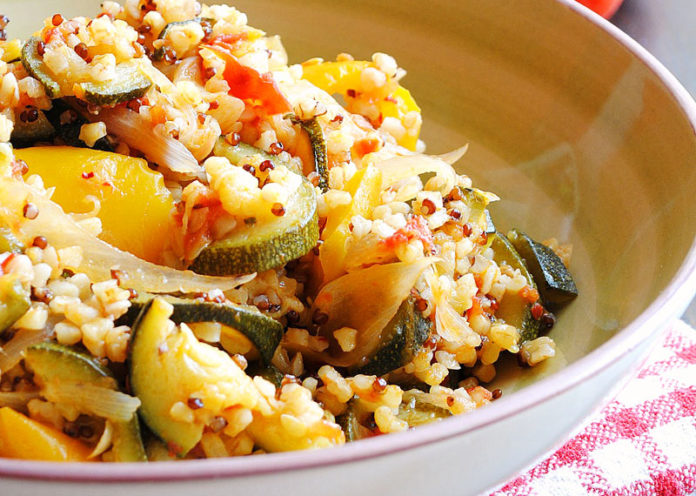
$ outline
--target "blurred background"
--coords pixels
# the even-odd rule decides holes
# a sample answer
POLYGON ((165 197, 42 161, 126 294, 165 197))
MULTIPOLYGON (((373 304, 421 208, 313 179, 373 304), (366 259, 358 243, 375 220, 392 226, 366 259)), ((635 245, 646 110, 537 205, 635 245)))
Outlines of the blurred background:
MULTIPOLYGON (((696 0, 626 0, 622 3, 617 0, 578 0, 606 17, 616 10, 609 20, 637 41, 660 60, 680 81, 692 96, 696 98, 696 0)), ((696 325, 696 299, 686 311, 685 318, 692 326, 696 325)))

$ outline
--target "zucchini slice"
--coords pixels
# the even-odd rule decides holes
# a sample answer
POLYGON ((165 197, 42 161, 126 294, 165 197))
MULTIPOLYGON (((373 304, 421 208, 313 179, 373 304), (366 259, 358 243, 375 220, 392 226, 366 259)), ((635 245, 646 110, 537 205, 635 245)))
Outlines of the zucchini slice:
POLYGON ((382 375, 408 364, 416 355, 431 332, 432 324, 430 320, 423 317, 421 312, 416 310, 413 297, 408 297, 400 306, 396 313, 382 331, 379 348, 375 351, 365 364, 350 370, 351 374, 382 375))
POLYGON ((327 146, 323 130, 316 117, 308 120, 292 119, 294 123, 299 124, 308 134, 310 141, 314 160, 313 169, 319 176, 319 181, 317 185, 323 193, 329 190, 328 183, 328 163, 327 146))
MULTIPOLYGON (((163 28, 158 37, 159 40, 167 40, 176 29, 191 24, 201 24, 206 23, 210 25, 214 24, 215 20, 210 18, 194 18, 186 20, 173 22, 169 23, 163 28)), ((152 56, 152 60, 159 61, 163 59, 165 55, 165 46, 155 49, 152 56)), ((177 54, 177 59, 186 55, 184 54, 177 54)))
MULTIPOLYGON (((114 390, 118 389, 117 383, 111 372, 93 358, 66 346, 51 342, 47 342, 31 346, 25 351, 25 360, 34 372, 40 383, 59 382, 75 382, 109 388, 114 390)), ((132 462, 147 461, 140 433, 138 418, 135 414, 130 421, 114 423, 113 444, 112 452, 116 461, 123 462, 132 462)))
POLYGON ((180 456, 184 456, 200 441, 205 425, 202 419, 190 419, 172 414, 176 404, 188 405, 191 399, 195 398, 214 415, 226 408, 238 405, 248 408, 254 407, 261 398, 253 382, 226 352, 199 341, 186 326, 177 327, 169 319, 175 309, 162 298, 157 297, 144 306, 133 327, 128 365, 130 382, 134 394, 141 400, 140 417, 155 435, 164 441, 170 450, 180 456))
POLYGON ((20 280, 14 275, 9 274, 0 277, 0 335, 4 332, 29 310, 31 304, 29 292, 23 286, 20 280))
POLYGON ((23 122, 20 116, 24 109, 17 109, 15 112, 15 124, 11 136, 11 143, 16 147, 30 146, 39 141, 46 141, 52 138, 56 131, 44 112, 37 109, 38 117, 34 122, 23 122))
POLYGON ((281 266, 306 254, 318 243, 319 234, 316 193, 310 182, 304 179, 301 185, 288 202, 285 215, 260 225, 251 224, 242 226, 226 239, 217 241, 206 247, 193 262, 190 269, 200 274, 217 275, 227 275, 260 272, 281 266))
MULTIPOLYGON (((256 347, 264 363, 269 364, 282 337, 283 327, 281 323, 263 314, 253 306, 218 303, 168 296, 158 296, 173 306, 173 313, 169 318, 177 325, 182 323, 215 322, 231 327, 245 335, 256 347)), ((131 306, 121 323, 132 324, 142 310, 155 296, 147 294, 141 294, 135 299, 131 301, 131 306)))
MULTIPOLYGON (((520 343, 539 337, 543 327, 540 321, 533 318, 531 311, 531 304, 517 292, 506 292, 500 303, 499 307, 495 313, 496 318, 502 319, 506 323, 516 327, 520 333, 520 343)), ((514 269, 518 269, 525 278, 529 287, 536 289, 536 285, 524 262, 508 239, 500 233, 496 233, 491 236, 491 248, 494 254, 494 261, 499 264, 506 264, 514 269)))
POLYGON ((403 392, 402 401, 397 414, 398 418, 408 423, 409 427, 414 427, 452 416, 450 412, 444 408, 432 404, 427 402, 422 399, 423 392, 418 390, 411 390, 403 392))
POLYGON ((137 59, 116 65, 117 76, 114 80, 103 82, 57 81, 43 61, 38 49, 39 38, 31 37, 22 48, 21 60, 27 72, 33 77, 41 82, 50 98, 55 98, 72 95, 74 83, 78 86, 81 94, 80 98, 95 105, 111 106, 143 96, 153 83, 140 71, 139 63, 137 59))
POLYGON ((230 144, 222 137, 217 140, 213 150, 213 155, 227 158, 232 165, 242 165, 247 161, 253 157, 259 157, 261 161, 268 160, 276 167, 280 165, 286 167, 290 170, 296 173, 300 172, 294 165, 284 160, 281 160, 278 156, 272 155, 252 145, 242 142, 235 145, 230 144))
POLYGON ((519 230, 514 229, 508 233, 507 237, 525 262, 538 288, 542 300, 546 305, 558 307, 568 303, 578 296, 578 291, 575 283, 567 268, 562 261, 551 248, 535 241, 519 230))

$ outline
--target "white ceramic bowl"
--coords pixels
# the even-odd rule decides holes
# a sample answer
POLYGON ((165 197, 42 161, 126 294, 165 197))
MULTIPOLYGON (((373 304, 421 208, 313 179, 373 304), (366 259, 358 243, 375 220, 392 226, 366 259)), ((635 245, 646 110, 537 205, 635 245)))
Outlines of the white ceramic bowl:
MULTIPOLYGON (((429 1, 309 0, 240 0, 236 5, 249 14, 251 24, 282 35, 293 62, 317 55, 330 59, 343 50, 363 58, 378 50, 393 54, 410 73, 404 82, 422 106, 425 121, 424 138, 435 153, 468 142, 471 150, 459 166, 481 187, 495 191, 503 198, 493 214, 503 228, 519 226, 539 238, 555 236, 575 244, 573 270, 582 296, 562 313, 553 334, 560 355, 546 366, 523 372, 512 366, 500 372, 497 381, 506 394, 489 407, 408 432, 365 440, 338 449, 243 458, 142 464, 59 464, 0 459, 0 494, 37 495, 197 494, 298 494, 476 494, 504 481, 559 444, 584 418, 610 396, 640 362, 667 322, 681 314, 696 291, 696 201, 696 105, 679 83, 646 51, 604 20, 568 0, 429 1)), ((95 12, 99 1, 39 0, 5 0, 1 6, 12 21, 9 33, 26 35, 37 28, 39 19, 60 11, 64 16, 95 12)))

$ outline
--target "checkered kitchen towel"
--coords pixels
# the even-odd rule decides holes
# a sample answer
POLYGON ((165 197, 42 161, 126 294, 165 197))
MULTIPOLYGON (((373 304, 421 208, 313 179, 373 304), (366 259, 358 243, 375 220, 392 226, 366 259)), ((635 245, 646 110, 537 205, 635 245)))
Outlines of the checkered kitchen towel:
POLYGON ((555 453, 524 474, 509 482, 490 496, 691 496, 696 495, 696 331, 681 321, 675 323, 665 335, 660 346, 654 350, 637 375, 614 400, 588 421, 583 429, 555 453))

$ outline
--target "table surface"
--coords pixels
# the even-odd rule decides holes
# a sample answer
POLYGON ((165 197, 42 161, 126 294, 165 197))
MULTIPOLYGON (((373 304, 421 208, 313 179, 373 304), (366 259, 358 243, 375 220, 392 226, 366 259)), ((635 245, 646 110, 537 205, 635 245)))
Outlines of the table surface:
MULTIPOLYGON (((636 40, 661 61, 680 81, 692 96, 696 97, 696 0, 626 0, 611 21, 636 40)), ((691 303, 684 316, 684 320, 692 326, 696 326, 696 299, 691 303)))

